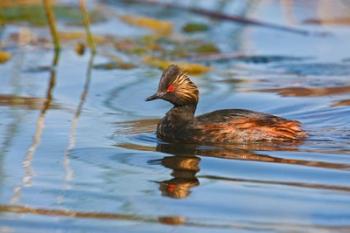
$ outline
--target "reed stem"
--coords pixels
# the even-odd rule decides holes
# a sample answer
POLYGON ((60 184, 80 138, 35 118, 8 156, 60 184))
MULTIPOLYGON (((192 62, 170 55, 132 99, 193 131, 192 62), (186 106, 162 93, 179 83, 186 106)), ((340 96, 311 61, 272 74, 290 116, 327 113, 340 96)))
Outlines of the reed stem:
POLYGON ((49 26, 51 35, 53 40, 54 46, 56 53, 57 54, 61 47, 59 38, 56 26, 56 22, 55 17, 52 6, 52 4, 51 0, 43 0, 43 3, 49 26))
POLYGON ((81 13, 82 11, 83 18, 83 22, 87 36, 87 41, 93 55, 94 54, 96 53, 96 45, 92 34, 90 28, 90 21, 89 14, 87 9, 85 0, 80 0, 79 2, 81 13))

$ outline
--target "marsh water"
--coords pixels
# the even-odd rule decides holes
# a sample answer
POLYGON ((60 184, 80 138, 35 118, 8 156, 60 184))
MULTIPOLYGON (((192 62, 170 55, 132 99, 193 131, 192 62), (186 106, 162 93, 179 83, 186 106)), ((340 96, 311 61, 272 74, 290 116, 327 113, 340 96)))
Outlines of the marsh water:
MULTIPOLYGON (((12 53, 12 58, 0 67, 0 232, 350 232, 350 26, 350 4, 346 1, 265 1, 176 1, 179 3, 247 17, 313 32, 307 35, 212 19, 181 10, 111 1, 94 2, 92 7, 97 6, 119 13, 144 15, 171 22, 178 37, 184 24, 191 21, 207 23, 209 31, 187 34, 187 38, 206 40, 215 44, 226 56, 196 56, 189 60, 211 67, 209 72, 192 76, 192 80, 200 87, 200 98, 197 115, 218 109, 241 108, 264 112, 301 121, 309 136, 305 142, 295 145, 245 145, 221 146, 168 144, 157 139, 154 132, 157 122, 171 106, 163 101, 145 102, 145 98, 156 90, 162 70, 141 63, 134 57, 121 54, 111 44, 97 44, 98 52, 94 57, 87 51, 82 57, 75 52, 73 43, 65 42, 57 60, 57 66, 53 68, 54 56, 52 46, 27 42, 28 31, 49 38, 48 29, 24 24, 10 24, 3 26, 1 33, 4 48, 12 53), (131 62, 135 61, 136 66, 130 69, 100 69, 96 65, 105 63, 108 59, 103 54, 111 51, 131 62), (16 32, 20 38, 16 43, 11 39, 16 32)), ((114 16, 104 21, 92 24, 91 29, 94 34, 130 38, 149 34, 149 30, 127 25, 114 16)), ((71 26, 59 21, 58 28, 62 30, 76 30, 76 26, 71 26)))

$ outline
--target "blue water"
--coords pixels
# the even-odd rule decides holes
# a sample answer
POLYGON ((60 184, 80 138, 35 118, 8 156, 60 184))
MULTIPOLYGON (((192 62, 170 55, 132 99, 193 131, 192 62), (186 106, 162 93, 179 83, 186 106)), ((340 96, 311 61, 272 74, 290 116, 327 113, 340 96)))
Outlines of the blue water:
MULTIPOLYGON (((202 16, 154 7, 125 4, 117 1, 98 3, 112 11, 146 15, 168 20, 174 24, 176 33, 181 36, 181 26, 187 22, 196 21, 209 23, 210 31, 186 36, 215 42, 223 52, 243 54, 243 58, 203 62, 213 68, 211 72, 191 78, 201 89, 197 114, 225 108, 242 108, 265 112, 301 121, 310 136, 303 144, 282 147, 263 145, 254 147, 240 146, 214 146, 175 145, 159 142, 154 133, 157 122, 171 106, 163 101, 144 102, 145 98, 155 91, 162 71, 143 64, 136 57, 127 58, 136 61, 137 67, 129 70, 115 69, 111 70, 91 69, 91 78, 88 74, 91 56, 88 52, 81 57, 74 52, 74 43, 65 42, 55 71, 34 68, 51 65, 53 57, 52 50, 33 44, 21 45, 10 41, 10 34, 20 30, 20 25, 4 25, 2 35, 3 41, 14 57, 0 66, 0 232, 248 232, 350 232, 350 98, 349 77, 350 25, 319 24, 313 25, 302 23, 308 19, 330 19, 348 16, 350 5, 344 1, 334 1, 330 4, 314 0, 305 2, 299 1, 206 1, 191 3, 195 6, 230 13, 316 32, 329 32, 330 36, 306 36, 265 28, 244 26, 228 22, 214 21, 202 16), (48 89, 52 96, 49 107, 45 108, 48 89)), ((98 33, 134 37, 151 33, 147 30, 129 26, 112 16, 108 21, 94 24, 91 31, 98 33)), ((103 53, 109 50, 119 55, 111 44, 100 44, 92 64, 101 64, 107 60, 103 53)), ((31 32, 48 37, 46 29, 30 27, 31 32)), ((72 26, 60 24, 61 28, 74 30, 72 26)), ((188 1, 177 2, 190 5, 188 1)))

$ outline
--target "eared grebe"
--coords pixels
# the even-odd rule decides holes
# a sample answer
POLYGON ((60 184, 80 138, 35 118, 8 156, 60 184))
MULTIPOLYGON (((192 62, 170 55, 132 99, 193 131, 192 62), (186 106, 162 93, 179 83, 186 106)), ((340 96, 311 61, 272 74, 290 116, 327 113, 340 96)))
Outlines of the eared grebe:
POLYGON ((289 120, 268 114, 248 110, 236 109, 229 109, 219 110, 196 117, 194 115, 198 101, 198 96, 199 92, 196 85, 190 79, 177 65, 170 65, 163 73, 160 80, 157 92, 153 95, 147 98, 146 101, 161 99, 165 100, 173 104, 174 106, 159 123, 157 127, 157 137, 168 142, 174 142, 200 144, 228 144, 245 143, 268 142, 287 142, 300 141, 308 135, 302 130, 299 121, 289 120))

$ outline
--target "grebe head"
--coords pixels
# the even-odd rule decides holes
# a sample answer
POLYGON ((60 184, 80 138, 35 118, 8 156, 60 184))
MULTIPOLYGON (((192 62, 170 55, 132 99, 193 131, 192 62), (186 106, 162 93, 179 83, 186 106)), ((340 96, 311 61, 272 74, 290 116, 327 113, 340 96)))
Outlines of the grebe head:
POLYGON ((196 105, 198 101, 198 96, 199 92, 197 87, 183 71, 176 65, 171 65, 166 69, 165 69, 161 77, 158 88, 157 92, 153 95, 147 98, 146 101, 151 101, 157 99, 162 99, 167 101, 177 106, 192 105, 196 105))

